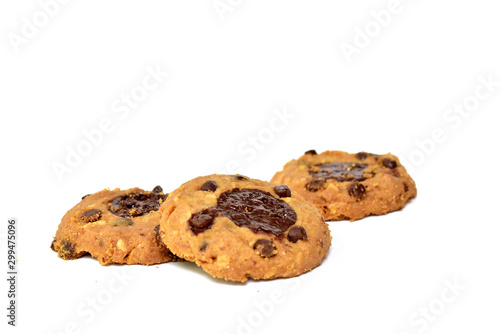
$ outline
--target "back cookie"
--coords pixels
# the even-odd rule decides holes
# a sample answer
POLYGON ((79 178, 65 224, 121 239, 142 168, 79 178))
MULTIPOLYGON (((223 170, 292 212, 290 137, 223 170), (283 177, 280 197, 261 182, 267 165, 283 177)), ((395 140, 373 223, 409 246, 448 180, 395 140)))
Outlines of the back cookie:
POLYGON ((320 154, 312 150, 307 152, 297 160, 292 160, 285 165, 282 171, 276 173, 270 182, 286 184, 293 190, 297 192, 321 211, 326 220, 357 220, 370 215, 382 215, 389 212, 402 209, 406 203, 416 196, 417 190, 414 182, 396 156, 391 154, 379 155, 363 152, 354 154, 338 151, 326 151, 320 154))

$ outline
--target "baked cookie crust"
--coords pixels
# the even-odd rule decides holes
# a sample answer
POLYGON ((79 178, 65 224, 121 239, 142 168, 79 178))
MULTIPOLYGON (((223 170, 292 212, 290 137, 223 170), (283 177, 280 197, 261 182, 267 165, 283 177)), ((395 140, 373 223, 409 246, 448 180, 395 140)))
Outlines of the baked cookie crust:
POLYGON ((62 219, 51 247, 63 260, 71 260, 76 259, 88 253, 103 265, 114 264, 138 264, 149 265, 167 262, 176 258, 160 240, 159 233, 160 207, 168 195, 163 193, 162 189, 158 186, 152 191, 145 191, 139 188, 133 188, 126 190, 103 190, 91 195, 84 196, 81 202, 67 212, 62 219))
POLYGON ((276 173, 270 182, 285 184, 298 193, 320 210, 326 220, 347 220, 354 221, 372 215, 381 215, 401 209, 417 194, 415 183, 397 157, 389 153, 380 155, 363 152, 352 154, 340 151, 326 151, 318 155, 315 150, 310 150, 298 159, 290 161, 284 166, 282 171, 276 173))
POLYGON ((215 174, 196 178, 185 183, 170 194, 167 200, 160 210, 162 214, 160 228, 160 235, 163 241, 175 255, 195 263, 212 276, 228 280, 244 282, 249 278, 257 280, 297 276, 314 268, 321 263, 328 251, 331 244, 330 232, 319 211, 287 187, 238 175, 219 175, 215 174))

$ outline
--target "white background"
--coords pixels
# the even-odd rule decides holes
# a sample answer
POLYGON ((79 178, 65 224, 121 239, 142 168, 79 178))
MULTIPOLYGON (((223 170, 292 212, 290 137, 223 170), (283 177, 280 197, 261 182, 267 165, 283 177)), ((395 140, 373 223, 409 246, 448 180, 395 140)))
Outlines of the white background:
POLYGON ((3 1, 0 6, 1 214, 1 260, 6 263, 6 219, 18 217, 18 328, 6 326, 7 284, 1 279, 1 331, 11 333, 385 333, 499 333, 500 302, 498 199, 498 130, 500 99, 499 5, 491 0, 461 1, 402 0, 381 28, 371 13, 393 8, 389 1, 220 1, 226 12, 217 11, 212 1, 70 1, 52 8, 48 21, 38 1, 3 1), (217 172, 240 173, 267 181, 289 160, 310 149, 393 153, 403 158, 418 186, 418 197, 402 211, 355 222, 330 222, 334 245, 321 267, 296 279, 231 284, 211 278, 193 264, 173 263, 156 266, 101 266, 90 257, 71 262, 61 260, 48 248, 62 216, 86 194, 109 187, 153 189, 158 183, 168 192, 191 178, 217 172), (126 94, 140 94, 149 69, 169 73, 127 114, 120 99, 126 94), (73 162, 59 179, 53 164, 66 164, 67 153, 80 147, 87 155, 73 162), (108 119, 108 132, 89 147, 84 132, 91 132, 108 119), (462 116, 450 109, 466 103, 471 111, 462 116), (341 48, 349 44, 358 52, 346 57, 341 48), (480 80, 495 81, 488 89, 480 80), (371 38, 358 33, 370 28, 371 38), (88 304, 96 298, 98 312, 88 304), (35 31, 26 26, 36 21, 35 31), (447 288, 458 283, 455 293, 447 288), (275 115, 288 115, 284 121, 275 115), (117 281, 116 272, 125 277, 117 281))

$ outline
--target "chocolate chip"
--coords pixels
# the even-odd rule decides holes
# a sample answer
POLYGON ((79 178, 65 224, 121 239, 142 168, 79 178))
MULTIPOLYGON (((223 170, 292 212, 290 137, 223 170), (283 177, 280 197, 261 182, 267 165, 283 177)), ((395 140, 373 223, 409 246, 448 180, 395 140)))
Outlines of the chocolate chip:
POLYGON ((162 242, 160 234, 160 225, 156 225, 153 230, 155 238, 156 243, 161 246, 162 242))
POLYGON ((368 157, 369 153, 365 152, 359 152, 356 154, 356 158, 358 158, 360 160, 364 160, 368 157))
POLYGON ((317 150, 312 149, 314 150, 309 150, 304 153, 305 154, 315 155, 319 154, 315 151, 317 150))
POLYGON ((326 186, 326 181, 323 179, 313 179, 306 184, 306 189, 311 192, 316 192, 325 188, 326 186))
POLYGON ((82 200, 91 195, 92 194, 88 194, 84 196, 83 195, 82 200))
POLYGON ((65 240, 64 240, 61 246, 62 251, 66 253, 72 253, 74 252, 74 248, 72 244, 69 241, 65 240))
POLYGON ((88 223, 97 221, 102 217, 102 213, 101 210, 97 209, 90 209, 82 213, 81 218, 82 219, 84 223, 88 223))
POLYGON ((111 222, 110 226, 111 225, 113 227, 117 227, 122 226, 126 227, 134 225, 134 223, 132 219, 128 218, 121 218, 111 222))
POLYGON ((248 180, 247 178, 241 175, 234 175, 233 177, 237 180, 248 180))
POLYGON ((157 186, 151 191, 154 193, 162 193, 163 191, 162 187, 158 185, 159 186, 157 186))
POLYGON ((63 240, 59 249, 58 256, 66 260, 69 260, 78 258, 74 245, 68 240, 63 240))
POLYGON ((307 236, 306 230, 301 226, 295 225, 297 226, 292 226, 289 231, 288 234, 287 238, 290 242, 295 243, 299 240, 307 240, 308 237, 307 236))
POLYGON ((255 189, 240 189, 236 188, 222 193, 219 197, 217 204, 217 208, 219 212, 228 218, 239 227, 247 227, 255 233, 261 232, 271 233, 277 236, 281 236, 297 221, 297 216, 294 210, 284 201, 276 198, 270 193, 255 189))
POLYGON ((362 164, 351 162, 344 163, 340 162, 333 162, 314 166, 310 168, 309 173, 311 175, 315 178, 334 179, 341 182, 348 181, 362 181, 366 179, 364 171, 368 166, 367 164, 362 164))
POLYGON ((348 194, 352 197, 359 199, 361 199, 365 197, 366 195, 366 187, 362 184, 358 182, 352 182, 348 187, 348 194))
POLYGON ((54 251, 56 251, 55 248, 55 246, 54 245, 57 240, 54 236, 53 242, 52 240, 50 248, 54 251))
POLYGON ((204 252, 208 246, 207 242, 205 241, 203 241, 203 242, 199 248, 200 251, 204 252))
POLYGON ((210 180, 208 181, 207 181, 201 186, 201 190, 204 191, 216 192, 214 191, 218 188, 214 181, 210 180))
POLYGON ((275 193, 282 198, 287 197, 291 197, 291 191, 288 186, 284 185, 277 185, 274 189, 275 193))
POLYGON ((153 191, 150 193, 132 193, 119 196, 111 200, 108 204, 112 213, 121 217, 135 217, 145 215, 152 211, 157 211, 162 203, 166 199, 167 195, 153 191))
POLYGON ((277 254, 276 249, 276 248, 272 241, 265 239, 260 239, 255 242, 253 248, 261 257, 265 258, 269 258, 277 254))
POLYGON ((213 222, 217 215, 217 211, 216 208, 212 207, 199 212, 192 215, 190 219, 188 220, 188 224, 195 235, 204 232, 212 226, 213 222))
POLYGON ((400 177, 400 174, 398 169, 394 169, 390 171, 390 175, 392 175, 396 177, 400 177))
POLYGON ((397 162, 389 158, 384 158, 382 161, 383 165, 388 168, 393 169, 397 167, 397 162))

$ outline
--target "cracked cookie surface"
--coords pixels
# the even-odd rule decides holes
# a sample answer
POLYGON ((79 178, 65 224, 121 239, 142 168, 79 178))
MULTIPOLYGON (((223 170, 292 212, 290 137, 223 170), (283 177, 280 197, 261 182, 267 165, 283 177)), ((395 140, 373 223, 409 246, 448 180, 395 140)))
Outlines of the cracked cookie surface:
POLYGON ((159 208, 164 202, 168 195, 163 193, 162 188, 158 186, 152 191, 147 191, 137 188, 133 188, 126 190, 103 190, 94 194, 84 196, 81 202, 67 212, 62 219, 51 247, 62 259, 69 260, 76 259, 86 254, 98 259, 102 265, 113 264, 138 264, 151 265, 171 261, 175 258, 162 242, 159 236, 159 208))
POLYGON ((270 182, 287 184, 292 190, 297 192, 321 211, 326 220, 357 220, 372 215, 381 215, 401 209, 417 194, 415 183, 402 165, 397 157, 391 154, 380 155, 363 152, 354 154, 338 151, 326 151, 318 155, 315 150, 310 150, 298 159, 288 162, 281 171, 276 173, 270 182))
POLYGON ((175 255, 197 264, 212 276, 228 280, 245 282, 248 278, 257 279, 269 279, 281 277, 293 277, 309 271, 320 264, 327 253, 331 243, 330 232, 319 211, 286 186, 248 178, 240 175, 209 175, 191 180, 172 192, 160 210, 162 214, 160 229, 160 235, 163 241, 175 255))

